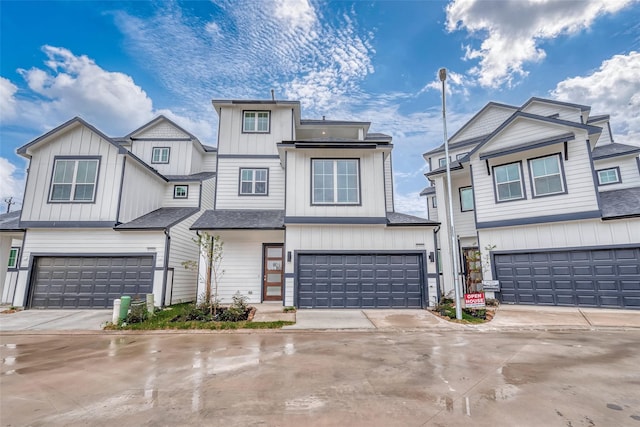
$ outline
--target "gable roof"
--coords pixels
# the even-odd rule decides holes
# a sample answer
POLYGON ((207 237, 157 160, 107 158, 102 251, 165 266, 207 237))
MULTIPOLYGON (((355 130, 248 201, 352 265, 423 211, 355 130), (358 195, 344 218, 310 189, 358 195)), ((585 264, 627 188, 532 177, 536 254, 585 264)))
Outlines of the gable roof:
POLYGON ((433 221, 415 216, 401 213, 393 212, 387 212, 387 226, 436 226, 440 224, 439 222, 433 221))
POLYGON ((503 108, 507 109, 511 109, 515 111, 518 110, 518 107, 512 105, 495 102, 492 101, 488 103, 470 119, 459 129, 450 137, 447 139, 450 141, 454 139, 461 133, 469 127, 482 115, 489 109, 495 107, 503 108))
POLYGON ((572 103, 565 102, 551 99, 547 99, 538 97, 532 97, 524 103, 520 108, 520 110, 524 109, 531 104, 535 102, 558 105, 568 107, 579 109, 581 111, 590 111, 591 107, 590 106, 572 103))
POLYGON ((610 119, 610 115, 608 114, 601 114, 603 115, 590 116, 587 121, 587 124, 608 120, 610 119))
POLYGON ((420 192, 420 196, 425 196, 433 194, 435 194, 436 190, 435 186, 430 186, 425 188, 420 192))
POLYGON ((73 127, 81 125, 86 127, 98 135, 110 144, 117 148, 119 154, 123 154, 127 152, 126 149, 92 125, 87 122, 79 116, 77 116, 64 123, 17 149, 17 153, 25 157, 29 157, 28 150, 37 145, 48 142, 59 133, 73 127))
POLYGON ((194 222, 190 229, 195 230, 248 229, 262 229, 275 230, 284 229, 284 210, 207 210, 194 222))
POLYGON ((640 153, 640 147, 634 146, 618 143, 613 143, 607 144, 601 146, 597 146, 593 149, 592 154, 594 160, 633 154, 640 153))
POLYGON ((0 231, 24 231, 24 229, 19 227, 19 222, 21 214, 21 211, 15 211, 7 213, 3 214, 0 214, 0 231))
POLYGON ((160 115, 155 118, 131 132, 122 138, 134 140, 136 139, 135 135, 143 131, 144 130, 152 127, 163 121, 167 122, 182 132, 189 136, 191 139, 199 142, 198 138, 186 130, 170 119, 163 115, 160 115))
POLYGON ((187 175, 164 175, 165 178, 170 181, 203 181, 216 176, 216 172, 200 172, 195 174, 187 175))
POLYGON ((115 230, 127 230, 131 231, 136 230, 162 230, 171 227, 199 211, 198 207, 163 207, 134 219, 126 223, 120 224, 114 227, 115 230))
POLYGON ((602 211, 602 219, 617 219, 633 217, 640 217, 640 187, 634 187, 636 188, 631 188, 601 192, 599 193, 602 211))

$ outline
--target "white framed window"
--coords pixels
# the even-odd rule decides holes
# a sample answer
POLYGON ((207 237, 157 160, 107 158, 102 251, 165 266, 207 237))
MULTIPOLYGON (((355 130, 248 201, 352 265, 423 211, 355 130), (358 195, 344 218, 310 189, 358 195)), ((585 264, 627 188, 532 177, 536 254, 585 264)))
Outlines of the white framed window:
POLYGON ((243 132, 248 133, 268 133, 270 130, 270 111, 244 111, 243 116, 243 132))
POLYGON ((614 168, 603 169, 597 171, 598 183, 600 185, 606 185, 613 184, 621 182, 620 176, 620 172, 619 167, 612 167, 614 168))
POLYGON ((534 197, 565 193, 565 188, 562 173, 562 167, 559 153, 552 155, 533 159, 529 159, 529 164, 531 175, 533 194, 534 197))
POLYGON ((438 159, 439 165, 439 167, 445 167, 446 165, 446 157, 445 157, 438 159))
POLYGON ((437 208, 437 200, 436 196, 433 196, 432 199, 432 208, 437 208))
POLYGON ((170 151, 170 147, 153 147, 152 152, 152 159, 151 163, 165 164, 169 163, 170 151))
POLYGON ((359 204, 359 159, 312 159, 312 204, 359 204))
POLYGON ((464 212, 469 211, 473 211, 474 209, 473 191, 472 187, 463 187, 459 189, 460 197, 460 201, 461 211, 464 212))
POLYGON ((268 169, 264 168, 258 169, 240 168, 240 176, 239 195, 268 195, 268 169))
POLYGON ((464 153, 460 153, 456 155, 456 160, 459 160, 466 156, 469 153, 467 152, 462 152, 464 153))
POLYGON ((188 185, 175 185, 174 188, 174 193, 173 198, 176 199, 184 199, 188 198, 188 185))
POLYGON ((9 252, 8 267, 13 269, 17 268, 19 256, 19 251, 21 250, 17 247, 12 247, 9 252))
POLYGON ((99 163, 99 158, 54 158, 54 167, 49 196, 49 202, 94 202, 95 196, 99 163))
POLYGON ((519 161, 515 163, 512 163, 493 167, 493 171, 496 199, 499 202, 522 199, 525 197, 524 193, 521 170, 521 165, 519 161))

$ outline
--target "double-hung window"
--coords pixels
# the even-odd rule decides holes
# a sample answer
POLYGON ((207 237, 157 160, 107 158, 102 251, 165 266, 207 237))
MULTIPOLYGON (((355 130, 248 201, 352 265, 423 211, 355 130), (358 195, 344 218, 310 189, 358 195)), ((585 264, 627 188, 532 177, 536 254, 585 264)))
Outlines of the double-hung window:
POLYGON ((605 185, 619 183, 621 182, 620 176, 619 167, 610 168, 597 171, 598 183, 600 185, 605 185))
POLYGON ((532 185, 533 193, 534 197, 564 193, 565 191, 563 179, 561 171, 560 154, 553 155, 529 160, 529 165, 531 173, 532 185))
POLYGON ((472 187, 464 187, 459 189, 460 195, 461 212, 471 211, 474 211, 474 206, 473 191, 472 187))
POLYGON ((268 169, 264 168, 260 169, 256 169, 240 168, 240 184, 239 195, 267 195, 268 191, 268 169))
POLYGON ((493 169, 494 181, 496 189, 496 198, 498 202, 516 200, 524 198, 524 192, 521 173, 520 162, 516 162, 499 166, 495 166, 493 169))
POLYGON ((8 263, 8 268, 13 269, 17 268, 18 261, 19 249, 18 247, 13 247, 10 249, 8 263))
POLYGON ((359 164, 357 159, 312 159, 312 204, 359 204, 359 164))
POLYGON ((99 159, 95 158, 77 158, 75 159, 59 158, 54 159, 54 168, 49 198, 49 202, 94 202, 95 196, 99 159))
POLYGON ((244 111, 243 118, 243 132, 250 133, 268 133, 270 125, 270 111, 244 111))
POLYGON ((156 163, 165 164, 169 163, 170 149, 169 147, 153 147, 152 152, 152 159, 151 163, 156 163))

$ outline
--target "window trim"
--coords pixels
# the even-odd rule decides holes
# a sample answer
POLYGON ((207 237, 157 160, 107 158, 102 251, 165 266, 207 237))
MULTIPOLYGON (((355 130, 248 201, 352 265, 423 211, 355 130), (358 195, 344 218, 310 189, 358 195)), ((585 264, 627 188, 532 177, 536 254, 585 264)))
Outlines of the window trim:
MULTIPOLYGON (((340 158, 328 157, 326 158, 311 158, 310 177, 310 196, 311 206, 362 206, 362 194, 360 162, 360 158, 340 158), (334 162, 334 172, 336 168, 337 161, 344 160, 349 160, 356 161, 356 166, 357 170, 356 174, 357 184, 357 202, 315 202, 314 197, 314 162, 317 160, 322 160, 326 161, 329 160, 334 162)), ((334 173, 333 191, 334 189, 334 200, 337 193, 337 185, 334 173)))
POLYGON ((100 174, 101 156, 54 156, 53 162, 54 164, 51 173, 50 182, 49 180, 50 187, 49 187, 47 203, 50 204, 66 204, 70 203, 91 204, 96 203, 96 198, 100 174), (56 168, 57 160, 69 161, 70 160, 76 161, 76 166, 78 161, 87 160, 97 160, 96 175, 93 192, 91 200, 73 200, 73 196, 75 192, 77 167, 74 166, 74 174, 71 186, 70 198, 67 200, 54 200, 52 199, 54 184, 54 179, 56 168))
POLYGON ((7 268, 9 270, 14 270, 18 269, 19 260, 20 256, 20 247, 11 247, 9 253, 7 268), (15 254, 13 265, 11 263, 11 253, 13 252, 15 251, 16 256, 15 254))
POLYGON ((241 120, 241 129, 243 134, 271 134, 271 110, 243 110, 241 120), (258 124, 257 115, 259 113, 267 113, 268 117, 268 129, 265 131, 261 131, 257 129, 258 124), (256 113, 255 130, 249 130, 245 129, 245 117, 246 113, 256 113))
POLYGON ((463 187, 459 187, 459 194, 460 208, 461 212, 471 212, 475 210, 474 198, 473 191, 473 187, 471 186, 467 186, 463 187), (463 207, 463 203, 462 194, 463 190, 471 190, 471 198, 472 208, 470 209, 464 209, 463 207))
POLYGON ((492 174, 492 178, 494 191, 494 199, 496 204, 501 203, 506 203, 521 200, 527 199, 526 189, 524 183, 524 176, 522 162, 521 160, 517 160, 519 161, 505 163, 503 164, 493 165, 491 170, 492 174), (522 192, 522 197, 503 200, 499 199, 498 187, 498 183, 496 181, 496 176, 495 169, 501 167, 510 165, 513 164, 518 164, 520 173, 520 185, 522 192))
POLYGON ((247 197, 263 197, 269 195, 269 168, 261 167, 240 167, 238 175, 238 196, 247 197), (242 193, 242 172, 245 170, 250 170, 254 171, 252 180, 254 192, 250 193, 242 193), (266 171, 265 193, 255 193, 255 171, 262 170, 266 171))
POLYGON ((188 199, 189 195, 189 185, 179 184, 175 185, 174 186, 173 195, 173 199, 188 199), (185 195, 183 196, 178 196, 176 193, 179 187, 184 187, 185 191, 185 195))
MULTIPOLYGON (((446 156, 438 159, 438 164, 439 164, 438 168, 445 167, 446 167, 446 156), (444 164, 442 164, 442 161, 444 161, 444 164)), ((449 156, 449 163, 451 163, 451 156, 449 156)))
POLYGON ((460 160, 461 159, 465 156, 469 154, 469 152, 462 152, 464 153, 460 153, 456 155, 456 160, 460 160))
POLYGON ((532 195, 533 199, 554 196, 563 194, 567 194, 567 188, 562 157, 562 153, 558 152, 550 154, 527 159, 528 166, 529 170, 529 179, 531 187, 532 195), (541 159, 555 156, 559 163, 559 174, 561 181, 562 187, 562 191, 552 193, 537 195, 535 188, 535 182, 532 167, 532 161, 534 160, 541 159))
POLYGON ((596 171, 598 186, 603 186, 617 184, 622 183, 621 175, 619 166, 613 166, 615 167, 610 167, 597 170, 596 171), (600 172, 610 171, 608 170, 615 170, 617 177, 617 181, 613 182, 610 182, 602 183, 600 179, 600 172))
MULTIPOLYGON (((151 164, 169 164, 170 161, 171 147, 152 147, 151 160, 151 164), (154 152, 157 150, 167 150, 167 161, 161 161, 163 160, 158 161, 154 161, 154 152)), ((162 156, 160 156, 161 160, 162 156)))
POLYGON ((437 208, 437 203, 436 196, 433 196, 432 198, 432 202, 431 203, 433 209, 437 208))

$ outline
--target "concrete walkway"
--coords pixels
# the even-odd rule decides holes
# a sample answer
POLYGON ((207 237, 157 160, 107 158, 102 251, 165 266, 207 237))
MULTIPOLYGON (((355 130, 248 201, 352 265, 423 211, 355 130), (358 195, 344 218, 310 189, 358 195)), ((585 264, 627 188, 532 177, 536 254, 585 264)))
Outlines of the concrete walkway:
POLYGON ((101 330, 105 323, 112 320, 112 310, 25 310, 9 314, 0 313, 0 331, 60 331, 83 330, 101 330))

